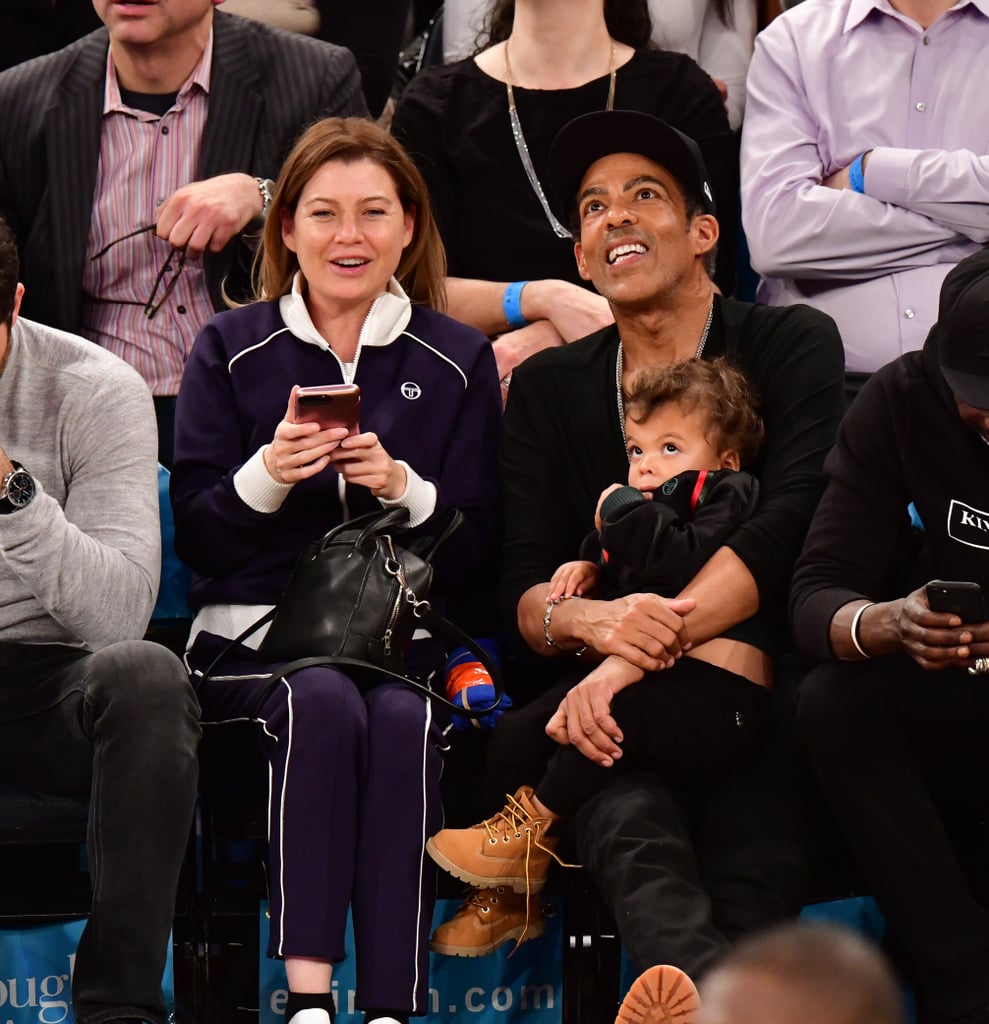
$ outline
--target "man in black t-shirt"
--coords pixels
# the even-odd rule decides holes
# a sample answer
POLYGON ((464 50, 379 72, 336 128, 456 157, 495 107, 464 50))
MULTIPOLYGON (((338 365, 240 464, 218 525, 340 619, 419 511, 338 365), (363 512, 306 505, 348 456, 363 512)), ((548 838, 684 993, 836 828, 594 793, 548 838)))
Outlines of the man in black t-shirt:
MULTIPOLYGON (((595 660, 615 653, 649 674, 744 622, 751 659, 769 661, 774 635, 782 634, 789 575, 823 485, 822 466, 844 407, 841 342, 831 319, 805 307, 777 309, 734 302, 717 294, 708 271, 719 230, 704 164, 693 141, 649 115, 615 110, 578 117, 561 131, 552 150, 553 184, 580 234, 575 250, 579 270, 609 301, 617 324, 566 347, 538 353, 515 372, 506 410, 502 460, 505 541, 502 598, 506 621, 518 627, 522 651, 539 656, 546 687, 563 671, 581 672, 574 655, 586 646, 595 660), (767 439, 752 467, 761 487, 758 507, 676 598, 638 593, 610 601, 580 598, 547 603, 552 572, 578 548, 601 490, 628 471, 622 428, 624 390, 645 365, 724 355, 744 373, 758 396, 767 439)), ((657 775, 625 776, 585 808, 576 821, 580 860, 594 875, 636 968, 669 963, 697 977, 722 955, 737 934, 762 926, 799 906, 800 859, 791 842, 792 811, 761 775, 713 793, 676 791, 657 775)), ((614 749, 608 676, 597 672, 590 684, 576 684, 560 706, 572 744, 587 755, 614 749)), ((504 717, 493 737, 492 768, 508 792, 530 777, 529 756, 541 756, 542 722, 529 720, 524 709, 504 717)), ((491 910, 468 902, 461 914, 474 915, 490 933, 491 910)))

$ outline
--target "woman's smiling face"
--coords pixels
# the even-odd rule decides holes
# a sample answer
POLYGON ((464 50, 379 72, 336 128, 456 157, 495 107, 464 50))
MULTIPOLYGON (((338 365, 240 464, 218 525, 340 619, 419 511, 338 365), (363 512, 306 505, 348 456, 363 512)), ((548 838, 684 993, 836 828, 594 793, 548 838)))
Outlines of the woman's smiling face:
POLYGON ((404 210, 393 179, 382 166, 366 158, 348 162, 336 159, 322 165, 304 187, 294 213, 282 213, 282 237, 287 247, 296 254, 307 286, 307 301, 332 316, 361 307, 369 309, 375 298, 384 292, 414 234, 415 212, 404 210))

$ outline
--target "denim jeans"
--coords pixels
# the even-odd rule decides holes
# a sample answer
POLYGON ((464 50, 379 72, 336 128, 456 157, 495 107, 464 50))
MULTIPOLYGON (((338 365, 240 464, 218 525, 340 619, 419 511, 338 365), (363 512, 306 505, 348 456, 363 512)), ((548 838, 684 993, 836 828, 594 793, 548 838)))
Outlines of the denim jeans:
POLYGON ((0 708, 0 779, 48 793, 91 797, 87 841, 93 892, 92 910, 78 947, 72 986, 74 1013, 79 1024, 99 1024, 129 1018, 164 1023, 165 1011, 160 982, 165 963, 179 873, 188 839, 197 783, 198 705, 181 662, 165 648, 145 641, 127 641, 91 653, 60 645, 0 644, 0 708))

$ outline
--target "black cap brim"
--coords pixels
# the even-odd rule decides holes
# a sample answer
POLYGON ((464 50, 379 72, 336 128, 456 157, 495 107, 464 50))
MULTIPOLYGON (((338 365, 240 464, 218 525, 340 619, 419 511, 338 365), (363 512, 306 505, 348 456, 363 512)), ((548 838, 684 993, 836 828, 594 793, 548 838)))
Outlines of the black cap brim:
POLYGON ((941 372, 954 395, 964 403, 974 408, 984 411, 989 411, 989 378, 949 368, 941 364, 941 372))
POLYGON ((685 193, 700 202, 707 213, 715 214, 715 204, 703 158, 695 141, 652 115, 630 110, 605 110, 582 115, 564 126, 553 141, 550 151, 550 181, 558 212, 567 215, 574 205, 579 187, 588 168, 599 159, 617 153, 635 153, 643 156, 669 171, 678 182, 685 193))

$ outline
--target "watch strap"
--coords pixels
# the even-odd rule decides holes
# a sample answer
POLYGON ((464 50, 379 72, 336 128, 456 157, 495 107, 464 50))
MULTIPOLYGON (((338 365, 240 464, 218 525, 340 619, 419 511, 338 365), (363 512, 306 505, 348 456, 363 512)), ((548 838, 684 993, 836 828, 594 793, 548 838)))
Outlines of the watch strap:
POLYGON ((4 476, 0 484, 0 515, 6 515, 26 507, 34 498, 36 491, 35 481, 28 471, 18 462, 11 460, 12 470, 4 476), (9 498, 10 483, 16 476, 25 476, 30 482, 26 501, 16 503, 9 498))

